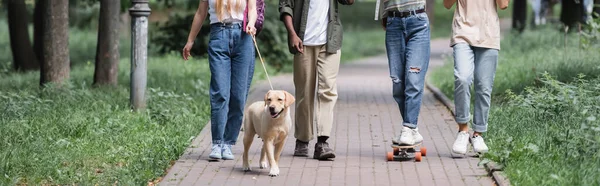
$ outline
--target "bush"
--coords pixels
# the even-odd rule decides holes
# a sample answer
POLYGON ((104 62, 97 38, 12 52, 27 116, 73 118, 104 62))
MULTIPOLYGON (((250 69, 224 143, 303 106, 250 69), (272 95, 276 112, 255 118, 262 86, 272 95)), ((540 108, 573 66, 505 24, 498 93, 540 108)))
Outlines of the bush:
MULTIPOLYGON (((278 5, 274 2, 270 1, 266 1, 265 19, 264 28, 261 33, 257 36, 257 42, 261 53, 266 63, 272 66, 277 70, 281 70, 287 64, 291 64, 292 56, 288 51, 287 42, 287 32, 279 19, 278 5)), ((157 30, 151 33, 151 39, 153 43, 160 43, 157 47, 157 52, 162 53, 168 53, 173 51, 180 52, 185 44, 189 33, 190 27, 194 17, 194 12, 184 12, 171 14, 167 23, 161 25, 157 25, 157 30)), ((207 56, 208 39, 210 31, 209 21, 205 20, 202 28, 195 41, 192 51, 192 55, 199 56, 207 56)))
POLYGON ((505 170, 513 184, 518 185, 600 185, 598 166, 600 162, 600 139, 597 134, 600 130, 600 91, 600 79, 585 80, 583 74, 569 84, 558 81, 544 73, 540 81, 543 85, 538 88, 526 88, 524 94, 516 95, 509 91, 507 104, 492 111, 490 117, 490 128, 487 137, 488 144, 492 150, 485 157, 505 165, 505 170))
POLYGON ((581 42, 582 46, 587 49, 596 49, 600 48, 600 15, 597 17, 589 20, 587 24, 585 25, 584 30, 582 33, 581 42))
MULTIPOLYGON (((176 12, 169 15, 169 21, 162 23, 156 23, 155 26, 151 27, 152 31, 149 31, 152 48, 153 51, 159 54, 167 54, 171 52, 176 52, 181 53, 182 50, 187 41, 187 39, 194 16, 194 13, 186 13, 176 12)), ((208 36, 210 32, 210 24, 208 20, 206 20, 203 25, 195 41, 191 52, 192 56, 204 56, 207 52, 208 40, 208 36)))
POLYGON ((100 5, 99 1, 83 0, 84 1, 73 1, 74 3, 69 3, 69 26, 81 29, 90 29, 97 30, 99 21, 100 5))

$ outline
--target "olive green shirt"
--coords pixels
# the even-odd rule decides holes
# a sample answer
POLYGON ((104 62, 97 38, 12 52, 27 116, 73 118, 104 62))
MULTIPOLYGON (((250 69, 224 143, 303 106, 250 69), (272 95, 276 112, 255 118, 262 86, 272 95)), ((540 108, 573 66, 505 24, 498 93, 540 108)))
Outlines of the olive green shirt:
MULTIPOLYGON (((306 26, 310 1, 311 0, 279 0, 279 6, 280 18, 283 22, 284 15, 289 15, 292 17, 294 29, 300 39, 304 40, 304 35, 306 30, 306 26)), ((330 0, 329 19, 327 29, 327 36, 326 51, 329 53, 335 53, 341 48, 343 35, 342 30, 342 25, 340 19, 338 15, 338 2, 335 0, 330 0)), ((297 53, 296 49, 292 47, 289 47, 289 51, 293 54, 297 53)))

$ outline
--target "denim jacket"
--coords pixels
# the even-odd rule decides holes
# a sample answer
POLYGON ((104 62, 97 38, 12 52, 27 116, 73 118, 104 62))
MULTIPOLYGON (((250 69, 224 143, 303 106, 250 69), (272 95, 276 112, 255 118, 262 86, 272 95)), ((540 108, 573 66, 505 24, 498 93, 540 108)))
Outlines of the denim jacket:
MULTIPOLYGON (((280 18, 283 22, 284 15, 289 15, 292 17, 294 29, 300 39, 304 40, 304 36, 305 32, 310 2, 310 0, 279 0, 279 6, 280 18)), ((341 48, 343 36, 342 27, 338 12, 338 1, 341 3, 346 2, 342 0, 328 0, 330 1, 329 17, 327 31, 327 36, 326 51, 329 53, 335 53, 341 48)), ((296 49, 292 47, 289 47, 289 51, 293 54, 297 53, 296 49)))

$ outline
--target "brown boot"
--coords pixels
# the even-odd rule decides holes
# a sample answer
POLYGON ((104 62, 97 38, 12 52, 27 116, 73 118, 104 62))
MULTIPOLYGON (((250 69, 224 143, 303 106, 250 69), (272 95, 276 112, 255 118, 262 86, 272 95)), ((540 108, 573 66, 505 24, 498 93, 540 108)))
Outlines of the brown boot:
POLYGON ((296 144, 294 154, 294 156, 308 157, 308 142, 304 142, 299 140, 296 140, 296 144))
POLYGON ((334 151, 330 148, 327 142, 317 142, 315 145, 315 149, 313 158, 315 159, 322 160, 326 160, 330 159, 335 158, 335 154, 334 151))

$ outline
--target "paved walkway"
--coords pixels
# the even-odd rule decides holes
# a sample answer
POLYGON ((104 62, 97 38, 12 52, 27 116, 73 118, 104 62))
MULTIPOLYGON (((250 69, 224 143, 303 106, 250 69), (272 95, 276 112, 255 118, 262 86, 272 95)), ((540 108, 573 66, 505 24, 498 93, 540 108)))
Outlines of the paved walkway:
MULTIPOLYGON (((242 172, 242 134, 233 150, 237 160, 229 161, 211 162, 207 161, 210 150, 210 124, 206 126, 164 178, 161 185, 294 185, 460 185, 493 185, 493 181, 486 175, 486 171, 477 165, 480 159, 469 156, 455 156, 450 153, 456 130, 456 124, 451 114, 429 91, 425 92, 419 120, 420 131, 424 138, 424 146, 428 148, 427 156, 420 162, 409 161, 401 162, 386 162, 385 153, 391 150, 390 145, 394 131, 399 131, 401 119, 397 106, 391 95, 392 86, 385 55, 362 60, 341 66, 338 81, 339 98, 335 113, 336 118, 330 143, 338 155, 334 161, 320 161, 310 158, 292 156, 295 142, 292 134, 288 136, 280 162, 281 176, 273 178, 268 176, 268 169, 258 169, 258 165, 261 140, 255 140, 250 153, 253 172, 242 172)), ((448 39, 432 41, 432 57, 430 67, 435 67, 443 64, 440 55, 449 53, 448 39)), ((293 83, 291 75, 287 74, 271 78, 276 89, 283 89, 293 93, 293 83)), ((264 82, 255 85, 248 102, 260 101, 269 88, 268 83, 264 82)), ((316 139, 310 142, 310 153, 312 154, 316 139)), ((262 70, 258 64, 256 70, 262 70)))

